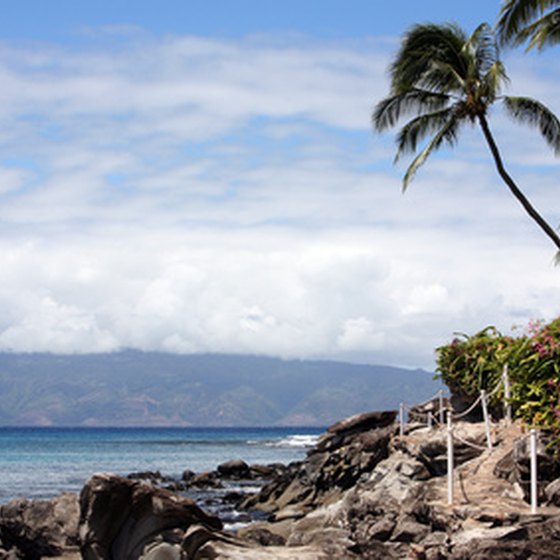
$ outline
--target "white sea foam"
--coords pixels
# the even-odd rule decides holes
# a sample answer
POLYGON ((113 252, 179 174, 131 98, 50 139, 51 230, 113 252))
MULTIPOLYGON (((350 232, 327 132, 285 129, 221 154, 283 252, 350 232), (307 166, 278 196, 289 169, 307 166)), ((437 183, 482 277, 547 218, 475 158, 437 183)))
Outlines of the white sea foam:
POLYGON ((270 446, 274 447, 285 448, 306 448, 313 447, 317 442, 320 436, 307 434, 305 435, 291 435, 284 438, 280 440, 274 442, 270 442, 270 446))
POLYGON ((253 522, 233 522, 229 523, 225 522, 223 526, 224 531, 236 532, 238 530, 242 528, 246 527, 252 523, 253 522))

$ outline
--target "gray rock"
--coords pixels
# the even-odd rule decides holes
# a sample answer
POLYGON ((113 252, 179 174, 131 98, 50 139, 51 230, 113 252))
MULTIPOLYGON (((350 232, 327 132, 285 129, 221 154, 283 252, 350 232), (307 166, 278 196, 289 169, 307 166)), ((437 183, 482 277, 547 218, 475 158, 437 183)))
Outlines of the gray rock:
POLYGON ((137 560, 186 560, 186 554, 181 549, 179 545, 166 543, 159 543, 154 546, 148 547, 146 551, 137 560))
POLYGON ((66 546, 77 545, 79 512, 78 498, 76 494, 66 493, 49 500, 36 500, 16 499, 0 507, 0 540, 4 548, 8 551, 8 555, 16 554, 31 560, 45 556, 53 556, 61 553, 66 546))
POLYGON ((219 530, 223 527, 219 519, 205 513, 189 499, 181 497, 169 491, 144 483, 109 474, 98 474, 89 479, 80 495, 80 504, 81 510, 79 531, 81 543, 81 552, 84 560, 104 560, 110 558, 139 558, 151 543, 158 541, 164 533, 178 539, 178 534, 173 535, 174 528, 183 531, 191 525, 202 524, 214 530, 219 530))
POLYGON ((560 478, 553 481, 546 486, 545 491, 546 498, 549 505, 553 505, 559 507, 560 505, 560 478))
POLYGON ((397 411, 378 411, 358 414, 342 420, 329 427, 327 431, 330 434, 344 434, 360 432, 373 429, 386 427, 395 422, 397 411))
POLYGON ((367 529, 367 538, 380 541, 385 541, 389 540, 394 530, 396 525, 396 521, 387 515, 386 516, 382 516, 379 520, 371 524, 367 529))
POLYGON ((393 531, 391 540, 406 543, 419 542, 430 532, 430 528, 410 518, 405 517, 399 521, 393 531))
POLYGON ((221 464, 217 468, 218 473, 222 476, 228 478, 244 478, 249 477, 251 473, 249 465, 244 461, 240 459, 234 459, 221 464))

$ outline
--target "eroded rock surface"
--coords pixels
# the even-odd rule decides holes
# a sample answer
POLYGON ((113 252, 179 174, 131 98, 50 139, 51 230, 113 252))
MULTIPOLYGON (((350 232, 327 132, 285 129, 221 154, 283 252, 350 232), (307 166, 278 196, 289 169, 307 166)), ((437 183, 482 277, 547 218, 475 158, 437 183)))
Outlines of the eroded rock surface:
POLYGON ((36 500, 16 499, 0 507, 0 558, 6 558, 36 560, 45 557, 61 555, 65 550, 77 550, 78 540, 78 531, 79 509, 78 497, 71 493, 65 493, 51 500, 36 500))

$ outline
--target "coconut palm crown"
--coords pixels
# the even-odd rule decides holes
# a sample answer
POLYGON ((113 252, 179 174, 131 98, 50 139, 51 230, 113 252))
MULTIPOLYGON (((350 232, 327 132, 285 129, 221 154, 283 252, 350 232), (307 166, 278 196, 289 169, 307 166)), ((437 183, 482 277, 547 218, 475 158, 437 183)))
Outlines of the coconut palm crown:
POLYGON ((554 230, 534 208, 507 172, 487 120, 489 108, 500 101, 509 115, 519 122, 536 127, 556 154, 560 154, 560 122, 554 114, 541 103, 531 98, 505 96, 500 93, 508 81, 504 66, 500 60, 497 42, 492 29, 488 24, 481 24, 469 38, 456 24, 420 24, 412 27, 405 35, 395 59, 390 67, 391 93, 376 105, 372 117, 372 125, 379 132, 395 127, 406 117, 413 117, 398 131, 396 161, 406 154, 416 154, 409 166, 403 179, 403 191, 407 188, 418 169, 434 151, 444 145, 455 146, 462 126, 473 124, 480 126, 500 176, 523 207, 560 250, 560 239, 554 230), (425 145, 419 150, 419 145, 425 141, 425 145))
POLYGON ((528 43, 527 51, 537 46, 538 49, 560 43, 560 0, 508 0, 503 3, 497 27, 501 42, 517 44, 528 43))

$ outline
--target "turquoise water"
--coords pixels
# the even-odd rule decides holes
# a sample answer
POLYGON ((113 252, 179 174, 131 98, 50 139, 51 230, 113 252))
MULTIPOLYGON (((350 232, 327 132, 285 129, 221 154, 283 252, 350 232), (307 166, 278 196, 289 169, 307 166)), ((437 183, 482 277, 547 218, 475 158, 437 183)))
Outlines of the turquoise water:
POLYGON ((0 503, 4 503, 15 497, 49 498, 63 491, 79 491, 89 476, 95 472, 110 472, 124 475, 137 471, 158 470, 164 475, 179 478, 186 468, 197 472, 215 469, 217 465, 230 459, 240 458, 249 463, 267 464, 277 462, 286 463, 303 458, 308 448, 324 430, 320 428, 0 428, 0 503))

